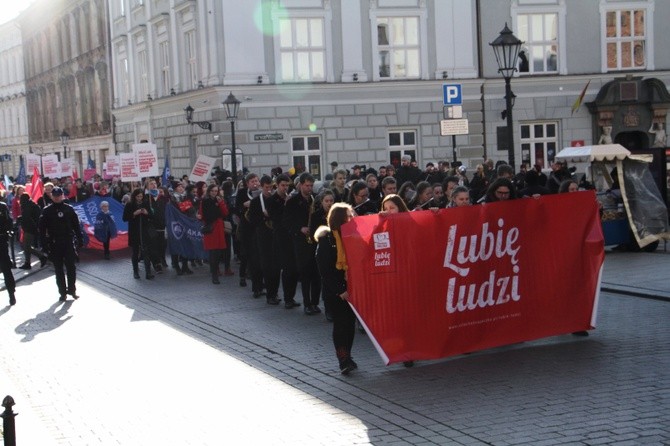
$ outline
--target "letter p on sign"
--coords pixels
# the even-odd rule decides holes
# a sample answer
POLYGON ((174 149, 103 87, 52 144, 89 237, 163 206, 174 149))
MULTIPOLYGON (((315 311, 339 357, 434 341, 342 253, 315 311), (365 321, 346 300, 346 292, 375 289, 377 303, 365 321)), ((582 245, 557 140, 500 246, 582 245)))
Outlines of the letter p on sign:
POLYGON ((443 105, 445 106, 462 105, 462 91, 461 84, 443 84, 443 105))

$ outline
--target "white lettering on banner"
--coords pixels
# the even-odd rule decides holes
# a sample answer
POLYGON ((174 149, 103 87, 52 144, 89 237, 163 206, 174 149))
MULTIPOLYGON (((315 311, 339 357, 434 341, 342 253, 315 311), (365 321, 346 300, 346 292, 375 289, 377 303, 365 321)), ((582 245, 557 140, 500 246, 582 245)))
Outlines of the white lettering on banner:
POLYGON ((381 253, 375 253, 375 266, 390 266, 390 257, 391 257, 389 252, 383 252, 381 253))
POLYGON ((519 237, 519 229, 515 227, 509 228, 506 232, 504 219, 500 218, 497 223, 498 229, 494 232, 489 230, 489 223, 483 223, 480 237, 476 234, 459 236, 458 245, 458 250, 454 264, 454 249, 456 244, 458 224, 450 226, 444 261, 444 267, 453 271, 461 277, 469 276, 470 268, 466 265, 481 261, 487 261, 494 256, 499 259, 508 256, 511 264, 513 275, 509 277, 498 277, 495 270, 491 271, 487 280, 480 284, 458 284, 458 298, 455 303, 457 277, 450 278, 448 283, 446 309, 448 313, 461 312, 489 306, 505 304, 511 301, 519 301, 521 297, 518 288, 518 276, 519 272, 518 259, 519 246, 515 246, 519 237))

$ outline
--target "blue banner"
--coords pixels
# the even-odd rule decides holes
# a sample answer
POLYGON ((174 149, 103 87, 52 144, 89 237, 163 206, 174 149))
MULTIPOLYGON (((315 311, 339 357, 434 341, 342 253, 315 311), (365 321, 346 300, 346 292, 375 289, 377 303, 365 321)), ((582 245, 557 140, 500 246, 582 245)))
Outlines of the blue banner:
POLYGON ((126 248, 128 244, 127 231, 128 233, 128 223, 123 221, 123 204, 112 198, 104 198, 97 196, 93 196, 81 202, 74 203, 70 203, 77 214, 84 229, 84 233, 90 238, 89 242, 86 246, 90 248, 102 250, 103 248, 102 243, 97 240, 94 236, 94 228, 97 215, 100 211, 100 204, 103 201, 108 201, 110 213, 118 231, 117 237, 111 240, 110 247, 112 251, 126 248))
POLYGON ((182 213, 174 206, 170 204, 166 206, 165 212, 168 247, 170 254, 177 254, 187 259, 207 259, 208 255, 203 246, 203 236, 200 230, 202 226, 201 222, 195 218, 191 218, 182 213))

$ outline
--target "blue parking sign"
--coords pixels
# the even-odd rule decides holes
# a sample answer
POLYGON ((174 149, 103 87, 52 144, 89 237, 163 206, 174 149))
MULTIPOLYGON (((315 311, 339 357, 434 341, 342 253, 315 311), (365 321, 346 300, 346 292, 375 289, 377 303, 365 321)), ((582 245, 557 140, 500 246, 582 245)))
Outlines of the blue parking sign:
POLYGON ((443 106, 458 105, 462 105, 462 89, 461 84, 443 84, 443 106))

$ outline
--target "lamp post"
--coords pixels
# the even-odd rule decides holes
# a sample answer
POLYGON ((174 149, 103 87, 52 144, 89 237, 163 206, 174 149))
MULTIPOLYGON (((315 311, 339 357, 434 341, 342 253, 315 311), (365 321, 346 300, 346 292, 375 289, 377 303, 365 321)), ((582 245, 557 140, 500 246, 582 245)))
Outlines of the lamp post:
POLYGON ((193 121, 193 114, 194 110, 189 104, 184 110, 186 115, 186 119, 189 124, 194 125, 198 125, 201 129, 212 131, 212 126, 211 122, 207 121, 193 121))
POLYGON ((69 141, 69 135, 64 129, 60 135, 60 137, 61 143, 63 147, 63 159, 67 159, 67 145, 69 141))
POLYGON ((508 163, 514 168, 516 167, 515 160, 515 155, 512 112, 513 104, 513 94, 511 88, 510 81, 513 75, 516 70, 519 51, 523 42, 516 37, 508 27, 506 23, 504 28, 496 39, 490 44, 493 48, 497 63, 499 68, 498 71, 504 77, 505 83, 506 114, 507 128, 508 163))
POLYGON ((232 143, 231 152, 231 164, 233 183, 233 187, 236 187, 237 183, 237 169, 236 154, 235 131, 235 122, 238 116, 239 108, 241 102, 230 92, 229 95, 223 103, 227 118, 231 124, 231 139, 232 143))

